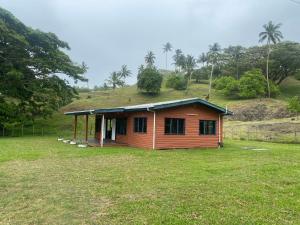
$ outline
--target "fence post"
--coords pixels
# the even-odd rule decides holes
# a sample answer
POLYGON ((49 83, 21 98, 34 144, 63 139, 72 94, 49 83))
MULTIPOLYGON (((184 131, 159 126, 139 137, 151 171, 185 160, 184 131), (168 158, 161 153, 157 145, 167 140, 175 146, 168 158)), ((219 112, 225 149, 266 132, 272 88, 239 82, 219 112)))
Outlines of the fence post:
POLYGON ((32 127, 33 137, 35 134, 34 124, 32 127))
POLYGON ((21 128, 21 136, 24 136, 24 125, 22 123, 21 128))

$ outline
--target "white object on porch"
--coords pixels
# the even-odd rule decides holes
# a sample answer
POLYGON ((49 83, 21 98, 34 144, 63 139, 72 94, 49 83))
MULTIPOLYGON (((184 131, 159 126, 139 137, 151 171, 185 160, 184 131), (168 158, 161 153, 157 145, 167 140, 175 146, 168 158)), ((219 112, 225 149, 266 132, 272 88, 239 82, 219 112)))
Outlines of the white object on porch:
POLYGON ((111 125, 112 129, 111 140, 114 141, 116 140, 116 118, 115 118, 111 120, 111 125))

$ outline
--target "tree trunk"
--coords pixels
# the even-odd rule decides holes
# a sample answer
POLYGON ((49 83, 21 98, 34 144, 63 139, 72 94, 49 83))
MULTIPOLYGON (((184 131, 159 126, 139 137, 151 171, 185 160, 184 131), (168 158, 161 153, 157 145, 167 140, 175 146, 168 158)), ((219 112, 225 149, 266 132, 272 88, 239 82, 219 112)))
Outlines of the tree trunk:
POLYGON ((168 68, 168 53, 166 51, 166 71, 168 68))
POLYGON ((239 80, 239 65, 237 61, 236 68, 236 72, 237 80, 239 80))
POLYGON ((208 95, 210 98, 211 92, 212 80, 214 68, 214 64, 212 64, 211 72, 210 76, 209 89, 209 93, 208 95))
POLYGON ((266 71, 266 75, 268 90, 268 98, 272 97, 271 96, 270 90, 269 75, 269 64, 270 50, 270 43, 268 40, 268 47, 267 62, 266 71))

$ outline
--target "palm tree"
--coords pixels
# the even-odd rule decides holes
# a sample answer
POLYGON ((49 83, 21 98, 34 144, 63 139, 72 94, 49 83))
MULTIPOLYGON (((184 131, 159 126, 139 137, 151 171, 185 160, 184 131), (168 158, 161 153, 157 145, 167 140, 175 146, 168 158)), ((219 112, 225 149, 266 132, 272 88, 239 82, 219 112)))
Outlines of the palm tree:
POLYGON ((197 62, 200 63, 204 64, 202 65, 205 66, 206 61, 207 63, 208 57, 207 59, 207 54, 203 53, 198 57, 198 58, 197 62))
POLYGON ((175 55, 173 57, 175 67, 175 71, 177 68, 180 68, 180 59, 183 54, 181 49, 176 49, 175 51, 175 55))
POLYGON ((163 46, 163 51, 166 55, 166 71, 168 68, 168 52, 172 51, 172 47, 173 48, 171 44, 168 42, 163 46))
POLYGON ((280 28, 282 24, 273 24, 272 20, 268 22, 270 23, 263 25, 264 31, 259 34, 259 42, 265 42, 263 41, 267 40, 267 57, 266 72, 266 76, 268 88, 268 95, 269 99, 271 95, 270 91, 269 74, 269 59, 271 51, 271 43, 275 44, 281 41, 282 38, 283 40, 283 36, 280 30, 278 29, 280 28))
POLYGON ((154 66, 155 58, 156 58, 153 52, 151 51, 149 51, 147 55, 145 57, 145 61, 147 65, 147 67, 152 68, 154 66))
POLYGON ((196 61, 194 57, 190 55, 187 55, 185 59, 185 64, 184 69, 186 72, 187 77, 188 77, 189 84, 190 86, 193 71, 197 64, 196 65, 196 61))
POLYGON ((207 57, 208 55, 208 62, 210 62, 211 66, 211 70, 209 86, 209 92, 207 98, 208 100, 210 97, 211 93, 212 81, 214 69, 215 64, 217 64, 220 56, 221 47, 218 43, 214 43, 214 44, 209 46, 209 51, 207 57))
POLYGON ((126 78, 131 76, 131 72, 127 67, 127 65, 123 65, 121 68, 120 75, 121 78, 126 79, 126 78))
POLYGON ((239 46, 229 46, 226 50, 225 48, 224 52, 229 55, 232 60, 233 60, 236 67, 236 77, 238 80, 240 76, 239 71, 239 66, 240 60, 244 54, 244 50, 245 50, 243 47, 238 45, 239 46))
POLYGON ((110 76, 107 80, 107 83, 112 86, 113 90, 119 86, 124 86, 124 82, 121 78, 121 76, 120 72, 112 72, 110 76))

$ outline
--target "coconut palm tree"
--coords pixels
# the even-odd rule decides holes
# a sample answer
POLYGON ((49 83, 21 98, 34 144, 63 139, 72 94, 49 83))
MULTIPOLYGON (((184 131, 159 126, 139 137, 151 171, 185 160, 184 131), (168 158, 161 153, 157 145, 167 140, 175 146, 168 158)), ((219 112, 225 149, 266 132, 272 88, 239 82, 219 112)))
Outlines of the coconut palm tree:
POLYGON ((172 47, 173 48, 171 44, 168 42, 163 46, 163 51, 166 55, 166 71, 168 68, 168 52, 172 51, 172 47))
POLYGON ((124 79, 126 79, 126 78, 131 76, 131 72, 127 67, 127 65, 123 65, 121 68, 120 73, 120 77, 124 79))
POLYGON ((198 58, 197 61, 198 63, 202 63, 203 66, 205 66, 205 64, 207 61, 208 60, 207 55, 206 53, 202 53, 198 58))
POLYGON ((112 72, 108 79, 107 78, 107 82, 113 89, 113 90, 119 86, 124 86, 124 82, 121 78, 120 72, 112 72))
POLYGON ((196 61, 194 57, 190 55, 187 55, 185 59, 185 64, 184 69, 186 73, 188 80, 188 86, 190 86, 192 75, 193 71, 197 64, 196 65, 196 61))
POLYGON ((271 45, 272 43, 275 44, 281 41, 282 38, 283 40, 283 36, 280 30, 278 29, 280 28, 282 24, 273 24, 272 20, 268 22, 270 23, 263 25, 264 31, 259 34, 259 42, 265 42, 263 41, 267 40, 267 55, 266 72, 266 76, 268 88, 268 95, 269 99, 271 95, 270 91, 269 74, 269 59, 271 51, 271 45))
POLYGON ((151 51, 149 51, 147 55, 145 57, 145 61, 147 65, 147 67, 151 68, 152 66, 153 68, 154 64, 156 58, 153 52, 151 51))
POLYGON ((176 49, 175 51, 175 55, 173 57, 174 63, 173 63, 175 66, 175 70, 178 68, 180 68, 180 58, 183 54, 181 49, 176 49))
POLYGON ((220 57, 221 47, 218 43, 214 43, 214 44, 209 46, 209 51, 207 55, 208 59, 208 61, 211 65, 211 71, 209 85, 209 92, 207 98, 208 100, 210 97, 211 93, 212 81, 214 69, 215 65, 217 64, 220 57))

